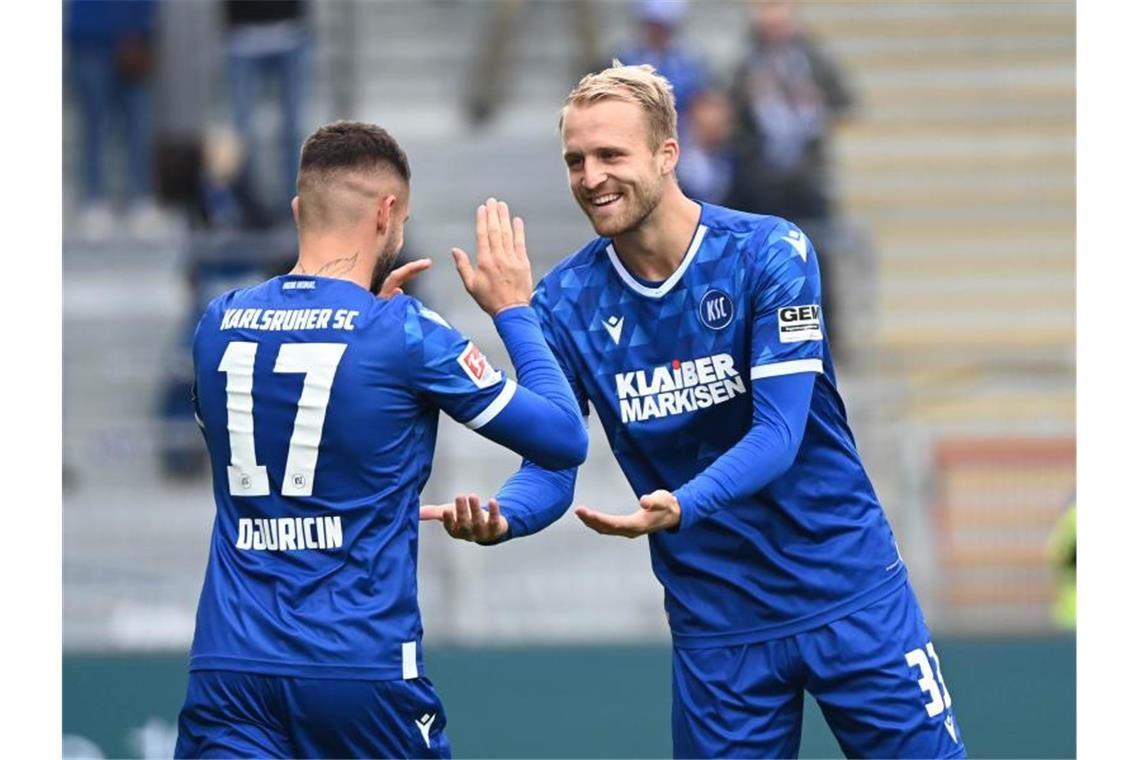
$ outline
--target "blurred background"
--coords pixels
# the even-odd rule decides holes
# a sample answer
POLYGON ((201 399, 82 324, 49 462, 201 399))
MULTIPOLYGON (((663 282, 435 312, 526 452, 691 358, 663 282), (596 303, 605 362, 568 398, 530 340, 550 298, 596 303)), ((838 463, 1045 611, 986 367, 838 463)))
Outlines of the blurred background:
MULTIPOLYGON (((850 421, 928 617, 967 745, 974 757, 1075 756, 1075 8, 1073 2, 648 2, 413 0, 78 2, 64 2, 64 473, 63 730, 66 756, 169 757, 214 511, 202 443, 189 407, 190 334, 204 304, 219 293, 289 269, 297 251, 288 206, 301 141, 316 125, 342 117, 377 122, 398 137, 412 164, 412 213, 404 256, 437 260, 410 290, 476 340, 494 363, 509 365, 491 323, 463 292, 446 251, 473 245, 473 209, 492 194, 525 218, 536 279, 594 235, 568 193, 556 124, 562 99, 580 76, 611 61, 653 63, 673 81, 680 109, 683 187, 695 198, 792 219, 809 232, 821 253, 830 337, 850 421)), ((570 516, 539 535, 491 549, 451 540, 433 523, 421 534, 419 592, 426 633, 427 671, 445 700, 456 757, 649 757, 669 755, 670 651, 661 598, 644 543, 598 538, 570 516)), ((515 456, 443 417, 426 504, 449 500, 460 490, 490 496, 518 464, 515 456)), ((634 499, 594 421, 589 459, 579 475, 576 503, 623 513, 634 499)), ((803 756, 840 756, 814 704, 808 705, 803 756)))

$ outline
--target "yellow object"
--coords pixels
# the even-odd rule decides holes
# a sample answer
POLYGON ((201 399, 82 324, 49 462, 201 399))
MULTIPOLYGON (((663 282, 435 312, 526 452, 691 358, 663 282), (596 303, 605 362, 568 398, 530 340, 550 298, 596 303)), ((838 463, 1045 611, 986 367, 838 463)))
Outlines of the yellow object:
POLYGON ((1060 627, 1066 629, 1076 629, 1076 558, 1077 554, 1076 543, 1077 527, 1075 497, 1068 509, 1064 512, 1051 534, 1049 540, 1050 553, 1058 581, 1057 597, 1053 606, 1053 615, 1055 623, 1060 627))

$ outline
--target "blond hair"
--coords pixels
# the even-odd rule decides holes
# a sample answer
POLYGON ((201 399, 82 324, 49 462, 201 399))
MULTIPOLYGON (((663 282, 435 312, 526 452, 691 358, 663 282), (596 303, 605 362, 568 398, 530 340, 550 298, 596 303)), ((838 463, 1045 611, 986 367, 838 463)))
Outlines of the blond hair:
POLYGON ((598 73, 591 73, 583 77, 567 97, 560 113, 559 124, 560 130, 567 113, 574 106, 591 105, 604 100, 614 100, 631 103, 640 107, 647 118, 649 143, 652 150, 656 151, 667 138, 677 139, 677 115, 672 85, 649 64, 625 65, 615 58, 612 66, 598 73))

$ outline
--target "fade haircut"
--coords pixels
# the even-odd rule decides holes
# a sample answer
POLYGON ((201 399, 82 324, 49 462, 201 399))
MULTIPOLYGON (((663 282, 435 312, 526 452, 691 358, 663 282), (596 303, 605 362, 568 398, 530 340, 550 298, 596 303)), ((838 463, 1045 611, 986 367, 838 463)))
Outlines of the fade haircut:
POLYGON ((586 74, 568 95, 560 114, 559 125, 561 130, 567 112, 574 106, 591 105, 608 99, 631 103, 640 107, 646 117, 650 149, 656 151, 667 138, 677 139, 677 115, 672 85, 649 64, 625 65, 613 58, 612 66, 598 73, 586 74))
POLYGON ((301 199, 300 212, 302 227, 328 228, 354 222, 365 209, 365 203, 384 191, 384 178, 397 178, 405 187, 410 181, 410 168, 406 154, 389 132, 373 124, 341 120, 320 127, 305 140, 301 153, 296 191, 301 199))

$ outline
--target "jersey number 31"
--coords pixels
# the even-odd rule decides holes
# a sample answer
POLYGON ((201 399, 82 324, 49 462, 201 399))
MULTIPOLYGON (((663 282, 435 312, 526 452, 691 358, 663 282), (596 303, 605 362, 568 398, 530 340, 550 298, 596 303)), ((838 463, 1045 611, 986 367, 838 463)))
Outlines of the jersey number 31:
MULTIPOLYGON (((281 492, 284 496, 311 496, 320 443, 333 379, 347 346, 342 343, 295 343, 281 345, 274 368, 275 373, 303 373, 305 377, 290 440, 281 492)), ((228 345, 217 370, 226 373, 227 420, 231 457, 228 473, 229 490, 232 496, 263 496, 271 494, 266 468, 256 462, 252 393, 254 365, 258 343, 235 340, 228 345)))

